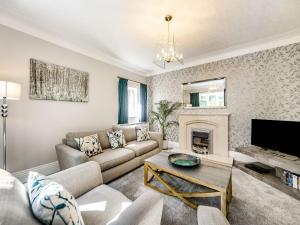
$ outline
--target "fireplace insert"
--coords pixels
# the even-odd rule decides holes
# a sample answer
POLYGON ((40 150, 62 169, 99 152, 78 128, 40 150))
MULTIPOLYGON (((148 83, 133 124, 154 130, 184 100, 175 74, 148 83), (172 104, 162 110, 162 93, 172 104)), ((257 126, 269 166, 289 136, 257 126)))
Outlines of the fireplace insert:
POLYGON ((212 131, 207 129, 192 129, 191 134, 192 139, 191 142, 192 146, 192 151, 193 151, 199 154, 212 154, 212 131))

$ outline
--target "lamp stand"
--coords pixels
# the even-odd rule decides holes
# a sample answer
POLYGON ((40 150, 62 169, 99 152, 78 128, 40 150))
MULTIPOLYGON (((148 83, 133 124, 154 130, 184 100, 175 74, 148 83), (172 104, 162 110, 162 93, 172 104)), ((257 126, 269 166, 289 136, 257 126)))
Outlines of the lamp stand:
POLYGON ((3 169, 6 170, 6 118, 8 115, 8 108, 7 101, 6 97, 3 97, 3 101, 1 107, 1 113, 2 111, 1 115, 3 119, 3 169))

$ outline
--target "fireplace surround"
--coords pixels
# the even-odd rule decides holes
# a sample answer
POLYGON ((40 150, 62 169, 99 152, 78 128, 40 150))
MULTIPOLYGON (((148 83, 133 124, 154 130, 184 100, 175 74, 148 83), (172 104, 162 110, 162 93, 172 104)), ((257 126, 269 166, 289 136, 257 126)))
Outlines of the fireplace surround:
MULTIPOLYGON (((194 140, 193 135, 193 131, 198 131, 199 138, 207 139, 208 143, 207 150, 208 155, 215 155, 229 158, 228 143, 228 133, 229 113, 219 113, 217 114, 179 114, 179 145, 182 150, 188 153, 194 153, 193 146, 193 142, 194 140), (204 136, 207 132, 208 137, 204 136)), ((204 150, 202 153, 206 154, 204 150)))

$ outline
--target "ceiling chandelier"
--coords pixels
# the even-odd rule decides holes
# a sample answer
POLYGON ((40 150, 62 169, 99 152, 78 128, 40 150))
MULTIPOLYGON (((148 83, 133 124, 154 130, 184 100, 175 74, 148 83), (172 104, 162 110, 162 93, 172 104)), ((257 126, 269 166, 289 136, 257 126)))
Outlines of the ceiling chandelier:
POLYGON ((172 20, 172 16, 170 15, 166 15, 165 18, 166 23, 167 21, 168 27, 168 32, 167 43, 164 44, 159 53, 157 53, 156 58, 154 61, 154 64, 164 69, 165 69, 167 63, 178 62, 183 65, 183 55, 180 53, 176 51, 175 45, 174 34, 171 38, 170 31, 170 21, 172 20))

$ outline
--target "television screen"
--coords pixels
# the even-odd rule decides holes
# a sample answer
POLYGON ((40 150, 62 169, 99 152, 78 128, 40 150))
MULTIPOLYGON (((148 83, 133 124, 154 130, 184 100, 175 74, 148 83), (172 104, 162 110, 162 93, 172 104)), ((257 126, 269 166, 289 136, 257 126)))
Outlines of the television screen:
POLYGON ((252 119, 251 142, 252 145, 255 145, 260 147, 269 149, 296 156, 300 157, 300 122, 288 121, 266 120, 252 119))

